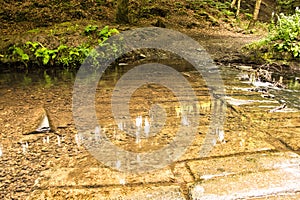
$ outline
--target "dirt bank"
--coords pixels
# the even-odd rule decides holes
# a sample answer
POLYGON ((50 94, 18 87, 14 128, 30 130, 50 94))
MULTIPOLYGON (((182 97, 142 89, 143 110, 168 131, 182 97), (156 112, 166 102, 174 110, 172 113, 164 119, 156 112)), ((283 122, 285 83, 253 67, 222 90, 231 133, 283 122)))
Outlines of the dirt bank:
MULTIPOLYGON (((2 28, 0 31, 0 62, 7 64, 13 64, 22 65, 22 62, 17 62, 10 58, 6 58, 6 54, 10 53, 9 48, 16 44, 24 44, 29 41, 42 43, 45 47, 50 49, 57 48, 60 44, 64 44, 75 47, 86 43, 96 46, 97 40, 86 36, 84 32, 87 25, 96 25, 101 28, 107 25, 114 27, 121 31, 139 27, 158 26, 176 30, 187 34, 198 41, 205 47, 217 62, 249 62, 249 60, 242 54, 240 50, 242 46, 250 42, 257 40, 265 34, 263 27, 254 31, 256 34, 249 34, 250 32, 245 30, 249 21, 249 15, 252 11, 254 1, 250 1, 242 5, 242 10, 239 22, 234 17, 234 12, 229 9, 229 2, 221 1, 197 1, 193 2, 187 1, 164 1, 160 0, 153 3, 141 1, 130 1, 129 14, 131 24, 119 24, 115 23, 115 1, 110 0, 104 1, 76 1, 72 0, 66 1, 58 1, 25 0, 21 1, 5 1, 1 6, 2 13, 0 17, 0 25, 2 28)), ((268 21, 271 13, 272 1, 264 1, 261 12, 260 17, 263 21, 268 21)))

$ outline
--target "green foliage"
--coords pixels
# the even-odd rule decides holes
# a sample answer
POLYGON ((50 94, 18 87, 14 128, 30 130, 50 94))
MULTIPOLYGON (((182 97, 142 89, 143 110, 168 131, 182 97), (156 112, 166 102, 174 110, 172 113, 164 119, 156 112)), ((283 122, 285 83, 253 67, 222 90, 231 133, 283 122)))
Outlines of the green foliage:
MULTIPOLYGON (((27 66, 27 62, 41 66, 45 66, 62 65, 67 67, 80 65, 90 53, 93 47, 89 44, 82 44, 76 47, 70 47, 64 44, 60 44, 57 48, 51 49, 44 46, 39 42, 28 41, 22 45, 15 45, 9 48, 10 54, 4 56, 12 59, 15 61, 19 61, 23 62, 27 66)), ((85 28, 84 33, 87 35, 96 33, 97 38, 97 42, 101 45, 111 36, 114 34, 118 34, 120 32, 114 28, 111 29, 107 26, 100 30, 98 30, 98 26, 94 25, 90 25, 85 28)))
POLYGON ((35 54, 36 58, 41 58, 44 65, 47 65, 49 63, 50 59, 53 60, 54 60, 57 55, 58 50, 56 49, 53 50, 45 48, 46 47, 42 47, 40 48, 39 48, 35 51, 34 56, 35 54))
POLYGON ((299 7, 299 1, 297 0, 278 0, 276 1, 277 5, 277 8, 278 12, 283 13, 290 14, 294 14, 295 9, 298 5, 299 7))
POLYGON ((39 30, 41 29, 38 28, 34 29, 27 31, 29 33, 39 33, 41 31, 39 30))
POLYGON ((249 20, 253 19, 253 14, 249 13, 245 13, 245 17, 249 20))
POLYGON ((278 17, 277 23, 272 23, 269 28, 269 33, 268 37, 258 42, 251 44, 249 47, 254 50, 261 51, 263 57, 271 59, 284 59, 288 60, 293 59, 300 59, 300 10, 296 8, 295 14, 291 15, 286 15, 281 13, 278 17))
POLYGON ((27 41, 26 43, 26 47, 30 49, 31 51, 35 52, 39 46, 43 46, 38 42, 33 42, 27 41))
POLYGON ((22 61, 28 61, 29 59, 28 53, 27 55, 21 48, 14 45, 13 47, 9 48, 9 50, 11 50, 13 55, 15 56, 16 55, 21 57, 22 61))
POLYGON ((51 77, 48 75, 46 71, 44 71, 44 76, 45 84, 45 88, 49 88, 53 85, 51 77))
POLYGON ((87 25, 84 31, 85 35, 91 35, 95 36, 93 38, 97 37, 96 38, 98 42, 98 44, 100 44, 104 42, 111 36, 115 34, 117 34, 120 32, 115 28, 109 28, 109 26, 106 26, 100 30, 99 30, 97 25, 87 25))
POLYGON ((290 80, 289 85, 288 83, 288 88, 294 90, 300 90, 300 85, 299 80, 290 80))
POLYGON ((84 31, 85 35, 89 35, 97 31, 98 30, 98 26, 96 25, 90 25, 86 26, 86 27, 84 31))
POLYGON ((272 31, 271 40, 275 41, 274 47, 277 51, 281 52, 285 51, 291 53, 294 58, 300 58, 300 10, 296 9, 295 15, 287 16, 281 13, 278 19, 277 24, 270 30, 272 31))
POLYGON ((227 16, 235 16, 235 13, 229 10, 225 9, 223 9, 222 12, 227 16))
POLYGON ((282 51, 288 52, 295 58, 300 58, 300 10, 298 9, 297 8, 295 14, 288 16, 290 15, 279 14, 277 24, 269 31, 271 31, 271 35, 270 37, 271 41, 274 41, 274 49, 280 52, 284 52, 282 51))
POLYGON ((99 37, 101 42, 103 42, 107 40, 108 38, 114 34, 118 34, 119 32, 117 29, 113 28, 114 29, 109 29, 109 26, 105 26, 98 34, 99 37))
POLYGON ((61 61, 62 61, 61 63, 68 66, 71 64, 77 65, 75 64, 81 64, 84 60, 89 54, 91 50, 91 47, 88 45, 81 45, 77 47, 72 47, 68 48, 68 53, 61 57, 62 58, 61 61))

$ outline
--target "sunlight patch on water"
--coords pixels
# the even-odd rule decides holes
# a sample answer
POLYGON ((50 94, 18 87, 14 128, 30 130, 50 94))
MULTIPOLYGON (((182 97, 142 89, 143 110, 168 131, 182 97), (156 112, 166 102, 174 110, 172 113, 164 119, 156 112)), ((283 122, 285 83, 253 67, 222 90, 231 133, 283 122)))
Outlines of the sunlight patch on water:
POLYGON ((101 126, 96 126, 94 131, 95 139, 96 141, 100 141, 101 139, 101 126))
POLYGON ((49 144, 50 140, 49 136, 45 136, 47 137, 43 137, 43 144, 47 144, 45 143, 49 144))
POLYGON ((81 139, 79 135, 77 134, 75 134, 74 139, 75 137, 75 141, 78 147, 81 145, 81 139))
POLYGON ((22 150, 23 154, 26 154, 28 150, 29 147, 28 142, 26 142, 22 144, 22 150))
POLYGON ((138 128, 142 127, 142 121, 143 123, 142 116, 138 116, 136 119, 136 125, 138 128))
POLYGON ((138 153, 137 157, 136 161, 137 159, 137 163, 140 163, 141 161, 140 155, 138 153))
POLYGON ((144 124, 145 124, 144 128, 144 132, 147 139, 149 137, 150 129, 150 124, 148 119, 146 116, 145 120, 144 124))
POLYGON ((237 106, 245 105, 255 103, 278 103, 277 101, 271 100, 247 100, 237 99, 230 97, 226 97, 227 102, 232 105, 237 106))
POLYGON ((190 194, 191 198, 194 199, 200 199, 202 198, 205 191, 204 187, 203 187, 200 185, 196 185, 191 189, 190 194))
POLYGON ((116 169, 120 170, 121 166, 121 162, 122 161, 118 160, 116 162, 116 169))
POLYGON ((190 123, 187 116, 186 115, 182 115, 181 122, 182 125, 185 126, 189 126, 190 124, 190 123))
POLYGON ((61 146, 61 140, 60 136, 57 136, 57 145, 60 146, 61 146))
POLYGON ((1 144, 0 145, 0 157, 2 157, 3 153, 3 149, 2 151, 3 148, 1 144))
POLYGON ((119 182, 121 185, 125 185, 126 183, 126 179, 123 177, 119 177, 119 182))
POLYGON ((295 112, 299 112, 299 110, 292 108, 282 108, 284 109, 280 109, 273 111, 276 112, 286 113, 295 112))
POLYGON ((224 172, 225 173, 217 174, 209 174, 203 175, 199 178, 202 179, 207 180, 217 177, 221 177, 235 174, 236 173, 232 173, 224 172))

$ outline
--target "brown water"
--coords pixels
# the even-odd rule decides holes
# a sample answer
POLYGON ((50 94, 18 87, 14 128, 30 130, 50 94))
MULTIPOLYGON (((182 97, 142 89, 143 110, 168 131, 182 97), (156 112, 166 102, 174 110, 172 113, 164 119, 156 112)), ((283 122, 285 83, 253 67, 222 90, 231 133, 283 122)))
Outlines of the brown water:
MULTIPOLYGON (((66 195, 80 199, 92 198, 98 192, 87 190, 76 195, 70 191, 77 189, 99 188, 103 199, 130 196, 132 191, 139 190, 153 194, 147 188, 159 187, 166 188, 170 187, 173 195, 179 193, 186 199, 189 185, 203 178, 207 169, 200 168, 205 159, 228 158, 232 155, 251 155, 262 151, 269 154, 275 151, 287 151, 299 154, 300 150, 300 118, 299 114, 300 96, 299 84, 295 77, 300 77, 300 74, 284 77, 283 81, 288 87, 284 89, 273 87, 267 90, 272 96, 268 98, 263 97, 261 92, 251 91, 252 83, 244 83, 238 79, 240 73, 250 73, 224 66, 220 67, 226 90, 227 110, 227 116, 224 127, 214 127, 219 131, 215 139, 212 152, 203 158, 199 154, 210 125, 212 107, 210 94, 205 82, 199 73, 181 61, 171 61, 165 60, 164 63, 169 63, 189 81, 198 99, 198 106, 180 105, 176 96, 171 90, 161 85, 151 83, 145 84, 133 92, 129 104, 131 126, 121 122, 116 123, 111 112, 111 99, 114 87, 120 77, 133 67, 129 65, 125 65, 109 68, 99 83, 96 93, 96 114, 98 118, 99 126, 89 132, 94 144, 102 144, 103 134, 115 146, 126 151, 137 153, 145 153, 159 150, 173 142, 178 130, 182 125, 187 131, 191 125, 190 116, 198 116, 198 126, 193 139, 185 152, 174 152, 183 154, 175 161, 161 170, 139 175, 134 174, 117 172, 123 162, 122 157, 105 153, 97 155, 115 158, 106 160, 114 169, 112 170, 91 155, 84 145, 85 138, 76 131, 72 113, 72 96, 73 86, 76 76, 74 72, 66 70, 58 71, 42 71, 34 73, 4 73, 0 75, 0 181, 0 199, 23 198, 27 197, 34 199, 43 196, 51 199, 62 198, 66 195), (37 127, 32 127, 32 120, 37 118, 40 109, 46 109, 53 131, 49 133, 23 135, 37 127), (164 123, 155 122, 155 118, 164 116, 164 123), (153 112, 149 112, 154 104, 160 105, 153 112), (282 109, 275 109, 285 103, 286 107, 282 109), (131 130, 133 134, 126 134, 126 130, 131 130), (123 188, 122 185, 128 185, 128 190, 123 188), (115 193, 110 191, 120 191, 115 193)), ((240 167, 233 166, 237 162, 224 160, 222 166, 232 166, 232 173, 240 167)), ((161 154, 154 159, 159 167, 161 160, 173 160, 161 154)), ((144 161, 144 156, 133 157, 137 164, 144 161)), ((257 168, 247 166, 246 173, 257 168)), ((218 169, 222 171, 220 165, 218 169)))

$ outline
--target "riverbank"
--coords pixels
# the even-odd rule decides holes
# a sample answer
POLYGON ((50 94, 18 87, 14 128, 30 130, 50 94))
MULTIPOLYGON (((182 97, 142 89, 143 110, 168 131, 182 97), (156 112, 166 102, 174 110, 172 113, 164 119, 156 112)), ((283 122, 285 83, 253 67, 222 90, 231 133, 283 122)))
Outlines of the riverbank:
MULTIPOLYGON (((253 2, 249 1, 242 10, 239 20, 235 19, 234 10, 231 10, 228 2, 216 1, 217 2, 209 1, 196 2, 184 1, 157 1, 154 3, 134 1, 130 6, 129 16, 130 20, 130 24, 119 24, 115 23, 115 4, 111 1, 81 1, 59 2, 45 2, 27 1, 23 4, 13 3, 6 3, 1 6, 5 7, 1 23, 2 27, 0 37, 0 62, 2 66, 25 68, 36 67, 63 67, 65 66, 78 68, 85 55, 76 57, 68 57, 61 62, 57 61, 59 56, 50 53, 57 50, 62 44, 68 48, 65 53, 70 54, 71 51, 78 51, 80 55, 87 50, 97 46, 99 38, 96 34, 93 34, 93 28, 97 27, 100 30, 108 25, 111 28, 115 28, 120 31, 131 30, 140 27, 156 26, 171 29, 185 33, 197 41, 206 48, 216 62, 229 63, 252 64, 260 65, 261 63, 242 52, 242 47, 247 44, 260 39, 266 34, 266 24, 259 23, 255 29, 247 30, 250 18, 251 8, 253 2), (38 47, 47 49, 37 56, 35 52, 30 54, 32 46, 28 45, 28 43, 40 45, 38 47), (74 63, 70 64, 72 58, 74 63)), ((271 1, 267 1, 262 4, 261 17, 262 21, 268 21, 272 11, 269 8, 271 1)))

